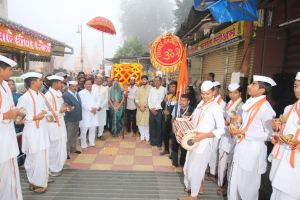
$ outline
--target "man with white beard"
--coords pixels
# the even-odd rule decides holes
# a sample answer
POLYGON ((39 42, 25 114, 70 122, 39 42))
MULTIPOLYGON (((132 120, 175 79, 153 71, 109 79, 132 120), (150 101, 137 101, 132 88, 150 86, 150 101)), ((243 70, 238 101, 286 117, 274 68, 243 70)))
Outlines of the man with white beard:
POLYGON ((19 173, 19 169, 17 163, 17 155, 19 154, 19 150, 16 138, 16 134, 13 120, 15 120, 20 111, 14 107, 14 104, 12 94, 6 81, 4 80, 8 80, 11 75, 12 71, 12 67, 16 67, 17 63, 10 59, 1 55, 0 56, 0 128, 1 132, 0 147, 0 200, 23 200, 21 189, 19 173))
POLYGON ((106 87, 104 86, 103 85, 103 78, 101 75, 97 75, 95 81, 96 85, 95 83, 92 87, 92 90, 95 94, 97 96, 98 104, 97 114, 98 120, 98 131, 97 136, 100 140, 104 140, 103 134, 104 130, 104 126, 106 125, 106 108, 108 101, 108 92, 106 87))
POLYGON ((49 139, 50 143, 49 154, 49 167, 50 173, 49 175, 53 177, 60 176, 65 162, 67 158, 67 153, 66 149, 67 137, 66 127, 64 119, 64 113, 68 110, 64 103, 61 90, 62 86, 63 77, 57 76, 58 75, 53 75, 46 78, 50 81, 50 86, 51 86, 45 96, 54 112, 54 121, 49 123, 48 122, 49 132, 49 139))

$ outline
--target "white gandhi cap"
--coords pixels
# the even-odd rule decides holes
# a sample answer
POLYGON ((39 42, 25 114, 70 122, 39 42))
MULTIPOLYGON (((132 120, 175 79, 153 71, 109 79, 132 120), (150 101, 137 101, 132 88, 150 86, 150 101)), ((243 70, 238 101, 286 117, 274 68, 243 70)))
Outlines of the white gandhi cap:
POLYGON ((201 86, 201 90, 202 92, 206 92, 213 88, 214 86, 213 82, 211 81, 207 81, 209 80, 205 81, 204 81, 201 86))
POLYGON ((232 92, 238 89, 239 87, 240 89, 240 85, 237 83, 231 83, 230 85, 229 83, 228 89, 231 93, 232 92))
POLYGON ((37 72, 28 72, 22 75, 21 76, 22 79, 24 80, 28 78, 41 78, 42 76, 42 74, 37 72))
POLYGON ((68 85, 78 85, 77 81, 68 81, 68 85))
POLYGON ((216 81, 212 82, 214 87, 221 86, 220 82, 216 81))
POLYGON ((300 72, 298 72, 295 78, 295 80, 296 80, 300 81, 300 72))
POLYGON ((264 76, 254 75, 253 77, 253 81, 257 81, 269 83, 272 87, 277 85, 275 81, 269 77, 264 76))
POLYGON ((0 55, 0 61, 1 61, 12 67, 14 67, 18 64, 16 62, 2 55, 0 55))
POLYGON ((62 81, 65 79, 63 77, 56 75, 52 75, 46 78, 49 80, 55 80, 62 81))

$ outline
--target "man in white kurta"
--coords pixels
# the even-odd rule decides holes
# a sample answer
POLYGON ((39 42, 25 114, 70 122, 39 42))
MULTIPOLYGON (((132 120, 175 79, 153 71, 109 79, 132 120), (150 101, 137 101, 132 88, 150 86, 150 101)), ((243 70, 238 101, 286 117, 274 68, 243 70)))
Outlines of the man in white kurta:
POLYGON ((257 200, 259 196, 259 191, 261 180, 261 174, 266 173, 267 161, 267 147, 265 142, 269 140, 272 134, 272 118, 276 115, 270 104, 266 99, 266 94, 271 91, 271 87, 277 85, 271 78, 263 76, 258 76, 254 75, 252 83, 248 87, 248 92, 251 97, 245 103, 242 107, 243 111, 242 118, 242 124, 238 136, 237 143, 235 147, 231 171, 229 176, 228 199, 231 200, 257 200))
POLYGON ((6 81, 10 76, 12 67, 16 66, 17 63, 1 55, 0 56, 0 128, 1 132, 0 137, 0 200, 22 200, 21 186, 20 183, 19 170, 17 162, 17 156, 19 152, 13 120, 15 119, 19 111, 14 108, 14 104, 12 95, 8 85, 6 81))
POLYGON ((84 149, 91 145, 91 147, 95 146, 95 130, 96 128, 99 124, 98 120, 97 111, 99 107, 99 105, 97 97, 93 91, 92 93, 92 85, 93 83, 91 79, 86 79, 84 85, 85 89, 81 90, 79 93, 80 98, 82 102, 82 119, 79 124, 80 129, 81 133, 80 135, 81 143, 81 147, 84 149), (89 144, 87 144, 86 137, 87 135, 87 131, 89 131, 89 144))
POLYGON ((48 123, 49 133, 50 148, 49 149, 49 164, 50 176, 58 176, 60 175, 67 157, 66 145, 67 141, 67 136, 66 127, 64 119, 64 114, 67 109, 64 102, 61 91, 62 85, 63 77, 57 76, 58 75, 53 75, 46 78, 50 81, 51 86, 45 96, 53 110, 54 114, 55 121, 48 123))
MULTIPOLYGON (((212 154, 209 162, 210 174, 207 178, 207 180, 215 180, 216 173, 218 161, 218 153, 220 138, 215 137, 214 139, 213 137, 213 145, 212 154)), ((213 83, 214 87, 214 102, 219 105, 222 109, 223 117, 225 114, 225 110, 226 104, 221 95, 220 92, 221 85, 220 84, 218 81, 214 81, 213 83)))
MULTIPOLYGON (((227 192, 226 191, 226 187, 224 187, 224 179, 226 175, 226 170, 230 169, 231 164, 233 156, 233 152, 236 140, 233 136, 232 137, 226 128, 226 133, 221 137, 219 146, 218 167, 218 185, 219 187, 218 194, 222 195, 227 192)), ((226 125, 228 126, 234 116, 231 115, 237 115, 242 116, 242 107, 243 103, 241 97, 240 85, 236 83, 233 83, 228 86, 229 96, 231 100, 228 103, 226 107, 225 115, 226 125)))
POLYGON ((191 190, 191 196, 183 198, 185 200, 196 200, 203 180, 204 180, 205 171, 208 165, 210 158, 213 146, 213 138, 215 137, 220 138, 225 132, 225 124, 223 116, 221 107, 213 101, 213 83, 210 81, 204 81, 201 87, 201 95, 203 100, 199 103, 192 116, 192 120, 194 125, 196 129, 195 131, 197 135, 193 142, 199 142, 196 148, 188 152, 186 157, 186 161, 184 167, 184 182, 186 190, 191 190))
POLYGON ((298 100, 295 104, 287 106, 284 111, 284 116, 287 121, 285 125, 281 129, 282 135, 292 134, 294 143, 293 147, 285 143, 281 143, 278 139, 272 152, 272 165, 270 175, 270 179, 272 183, 273 190, 271 200, 300 200, 300 192, 299 188, 300 182, 300 124, 300 72, 298 72, 295 80, 294 87, 294 91, 295 95, 298 100))
POLYGON ((29 72, 21 76, 24 79, 26 87, 29 88, 25 94, 21 96, 16 107, 20 108, 24 108, 26 111, 26 115, 25 119, 23 132, 22 137, 22 152, 26 153, 26 158, 24 166, 26 171, 27 177, 30 184, 30 189, 40 193, 45 191, 47 187, 48 182, 49 166, 49 160, 48 156, 49 148, 49 139, 48 126, 47 122, 45 118, 45 114, 48 110, 45 101, 45 97, 38 91, 42 84, 41 80, 42 74, 34 72, 29 72))
POLYGON ((108 101, 108 91, 106 87, 104 86, 103 85, 103 77, 98 75, 95 80, 96 84, 95 83, 92 87, 93 94, 94 92, 97 97, 98 103, 97 115, 98 119, 98 130, 97 137, 101 140, 103 140, 104 139, 102 135, 103 135, 104 129, 105 124, 106 126, 106 113, 106 109, 108 101))

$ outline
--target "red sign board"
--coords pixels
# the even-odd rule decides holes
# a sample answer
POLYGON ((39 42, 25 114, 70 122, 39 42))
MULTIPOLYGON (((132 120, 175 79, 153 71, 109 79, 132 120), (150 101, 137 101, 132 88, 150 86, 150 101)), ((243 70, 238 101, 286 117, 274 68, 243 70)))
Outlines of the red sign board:
POLYGON ((24 34, 20 32, 13 30, 5 26, 0 25, 0 45, 17 49, 23 51, 29 52, 41 55, 49 56, 51 52, 51 48, 52 46, 50 42, 41 39, 35 38, 29 35, 24 34))

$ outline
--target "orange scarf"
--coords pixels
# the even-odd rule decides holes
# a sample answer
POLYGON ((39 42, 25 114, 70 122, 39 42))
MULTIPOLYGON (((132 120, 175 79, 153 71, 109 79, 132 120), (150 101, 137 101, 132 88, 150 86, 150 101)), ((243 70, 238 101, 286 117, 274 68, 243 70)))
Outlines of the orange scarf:
MULTIPOLYGON (((250 115, 247 123, 244 129, 241 130, 245 133, 246 133, 248 130, 250 126, 257 114, 260 108, 263 104, 264 103, 267 101, 266 98, 264 98, 260 100, 253 105, 247 110, 246 111, 246 112, 250 112, 250 115)), ((237 142, 237 143, 241 143, 245 137, 245 134, 243 135, 241 136, 237 142)))

